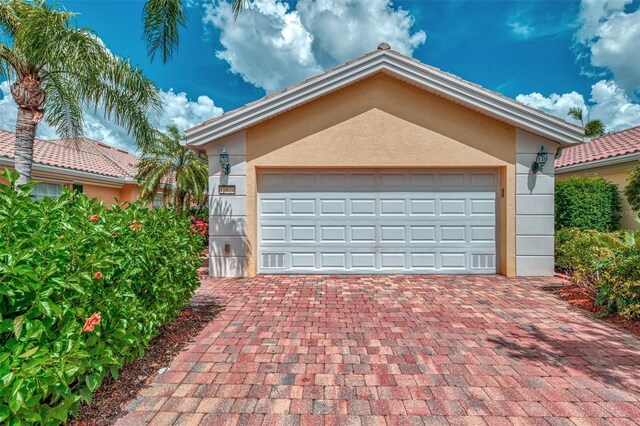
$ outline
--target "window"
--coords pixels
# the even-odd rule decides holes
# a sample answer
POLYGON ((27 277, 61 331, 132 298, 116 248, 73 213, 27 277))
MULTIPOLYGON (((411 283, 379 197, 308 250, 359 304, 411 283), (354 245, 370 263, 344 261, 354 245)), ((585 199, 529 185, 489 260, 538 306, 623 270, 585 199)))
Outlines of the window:
POLYGON ((153 208, 157 208, 164 207, 165 203, 164 202, 164 198, 163 194, 156 194, 153 199, 152 202, 152 206, 153 208))
POLYGON ((33 186, 33 190, 30 196, 35 200, 40 200, 46 197, 56 199, 60 197, 62 193, 63 186, 58 184, 44 183, 39 183, 33 186))
POLYGON ((79 184, 73 184, 72 188, 73 190, 78 192, 79 193, 83 193, 83 185, 79 184))

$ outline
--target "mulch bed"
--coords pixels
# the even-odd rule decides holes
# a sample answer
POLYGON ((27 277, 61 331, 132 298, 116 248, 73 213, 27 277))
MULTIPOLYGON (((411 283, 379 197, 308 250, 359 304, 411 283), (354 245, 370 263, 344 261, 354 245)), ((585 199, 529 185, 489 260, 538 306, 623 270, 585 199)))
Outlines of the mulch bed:
POLYGON ((587 289, 578 285, 570 283, 564 286, 554 288, 553 292, 573 306, 589 312, 604 321, 611 323, 616 326, 625 329, 633 334, 640 336, 640 321, 636 320, 629 320, 621 317, 617 314, 613 314, 603 317, 601 317, 603 311, 602 307, 594 305, 593 297, 587 289))
POLYGON ((185 308, 174 322, 167 324, 160 329, 159 335, 152 339, 144 357, 131 362, 122 369, 118 379, 114 380, 111 376, 107 377, 99 388, 94 392, 92 404, 81 406, 77 417, 68 424, 79 426, 112 425, 123 411, 124 407, 137 396, 138 392, 148 384, 160 369, 168 366, 172 358, 222 310, 221 306, 213 304, 197 304, 185 308))

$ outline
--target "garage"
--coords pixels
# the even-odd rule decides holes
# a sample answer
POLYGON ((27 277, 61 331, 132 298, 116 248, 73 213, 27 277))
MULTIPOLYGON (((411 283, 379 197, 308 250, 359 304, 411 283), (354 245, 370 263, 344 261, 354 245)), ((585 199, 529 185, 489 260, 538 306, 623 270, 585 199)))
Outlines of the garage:
POLYGON ((237 277, 278 274, 500 274, 508 276, 554 276, 554 155, 561 155, 563 148, 583 141, 582 128, 396 52, 383 44, 379 49, 186 130, 186 144, 192 149, 207 153, 209 164, 209 275, 217 277, 237 277))
POLYGON ((300 171, 272 170, 261 172, 259 178, 259 273, 372 274, 376 273, 455 274, 496 273, 496 198, 497 174, 490 170, 389 170, 373 169, 351 171, 329 170, 300 171))

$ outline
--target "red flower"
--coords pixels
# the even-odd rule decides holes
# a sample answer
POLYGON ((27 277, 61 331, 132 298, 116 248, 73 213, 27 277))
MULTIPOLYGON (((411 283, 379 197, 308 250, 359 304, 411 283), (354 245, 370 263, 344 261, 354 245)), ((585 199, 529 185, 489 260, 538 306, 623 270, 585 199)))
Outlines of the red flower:
POLYGON ((98 272, 95 273, 94 276, 95 279, 101 279, 103 277, 102 273, 98 271, 98 272))
POLYGON ((91 216, 89 220, 92 222, 97 222, 99 219, 99 215, 95 215, 95 214, 91 216))
POLYGON ((134 231, 139 230, 143 227, 142 223, 136 222, 135 222, 129 227, 131 231, 134 231))
POLYGON ((100 323, 101 319, 101 313, 99 312, 95 312, 91 317, 87 319, 82 329, 82 332, 88 332, 93 331, 96 325, 100 323))

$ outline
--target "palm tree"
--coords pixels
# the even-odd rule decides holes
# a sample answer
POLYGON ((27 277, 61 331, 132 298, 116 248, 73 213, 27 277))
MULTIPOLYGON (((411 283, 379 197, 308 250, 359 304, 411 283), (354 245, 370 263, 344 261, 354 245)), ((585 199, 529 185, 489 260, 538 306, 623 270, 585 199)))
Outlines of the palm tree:
MULTIPOLYGON (((147 46, 148 54, 152 61, 157 53, 160 52, 163 63, 166 63, 177 49, 179 44, 179 29, 186 27, 186 19, 183 0, 147 0, 144 6, 143 12, 144 30, 144 37, 147 46)), ((243 9, 249 5, 248 0, 231 0, 232 9, 236 18, 243 9)))
POLYGON ((125 128, 142 145, 152 137, 154 130, 148 119, 148 112, 160 112, 161 98, 153 83, 127 61, 111 53, 97 36, 87 29, 74 27, 69 23, 74 14, 60 10, 42 0, 30 2, 19 0, 5 0, 0 3, 0 30, 4 36, 0 40, 0 78, 12 81, 11 93, 18 107, 15 150, 15 169, 20 175, 16 183, 21 184, 31 180, 33 145, 38 125, 43 119, 55 128, 62 138, 76 138, 82 136, 85 108, 102 109, 106 117, 125 128))
POLYGON ((585 125, 583 118, 583 109, 576 107, 571 107, 568 112, 568 115, 572 118, 580 122, 585 129, 585 136, 591 138, 603 136, 606 132, 605 126, 603 122, 599 119, 588 120, 585 125))
POLYGON ((151 201, 157 193, 163 190, 165 200, 169 200, 174 206, 180 210, 187 208, 194 203, 201 203, 207 191, 208 183, 208 168, 206 156, 190 150, 181 144, 182 134, 176 126, 168 126, 166 133, 156 130, 155 139, 142 150, 142 158, 138 165, 137 179, 142 189, 141 198, 151 201))

